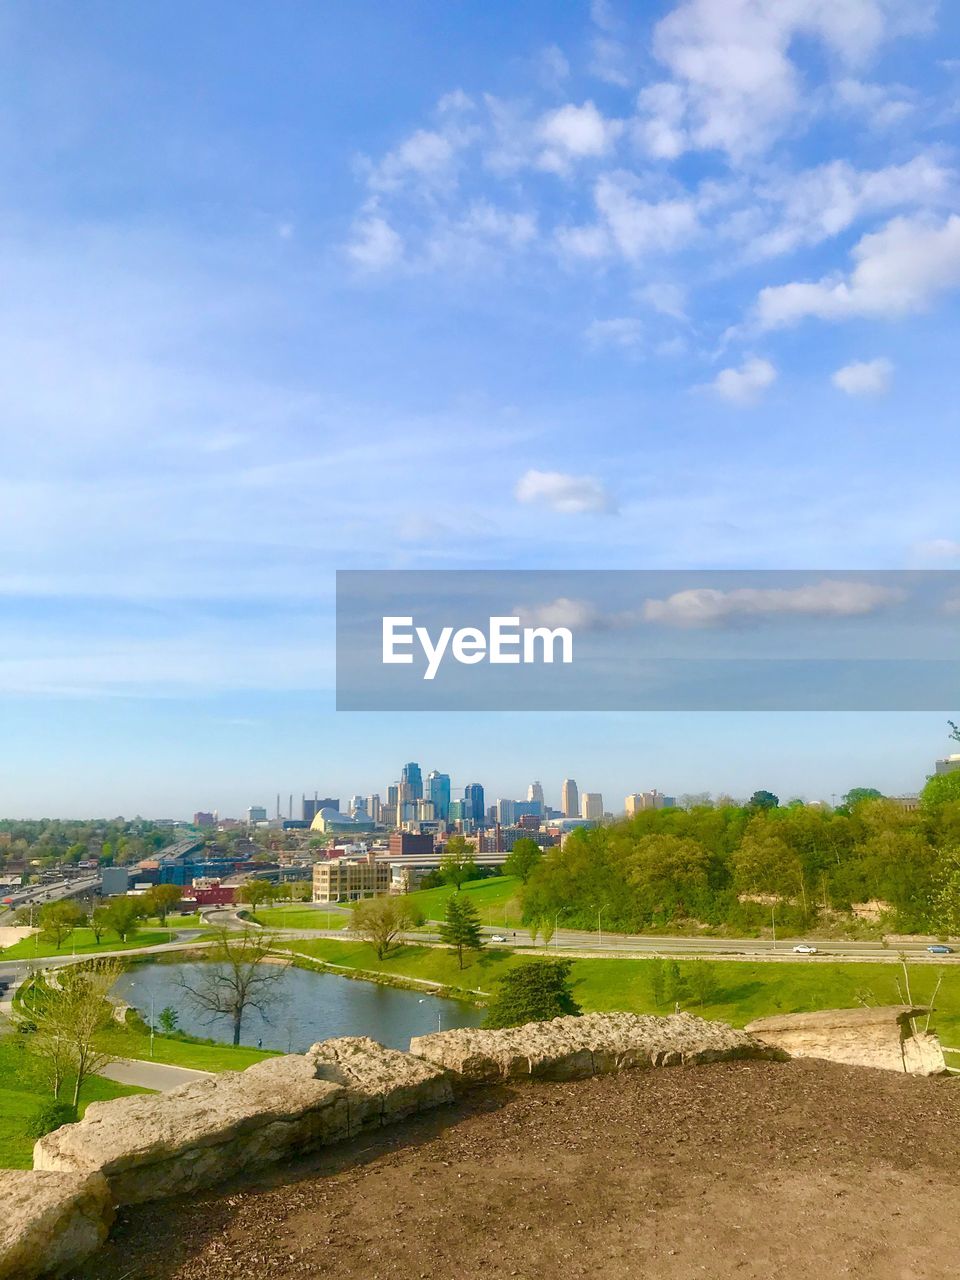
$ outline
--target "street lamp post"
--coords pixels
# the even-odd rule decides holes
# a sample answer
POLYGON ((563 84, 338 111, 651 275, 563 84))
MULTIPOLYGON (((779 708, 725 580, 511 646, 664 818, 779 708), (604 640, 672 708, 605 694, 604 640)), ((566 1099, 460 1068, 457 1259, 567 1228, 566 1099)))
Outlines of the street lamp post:
POLYGON ((602 947, 602 938, 601 921, 602 913, 607 909, 605 905, 598 910, 598 946, 602 947))
POLYGON ((771 914, 773 938, 772 945, 772 949, 776 951, 776 937, 775 914, 775 906, 771 906, 771 914))
POLYGON ((562 908, 561 910, 555 913, 554 938, 554 946, 556 951, 558 944, 557 940, 557 936, 558 922, 559 916, 562 912, 562 908))

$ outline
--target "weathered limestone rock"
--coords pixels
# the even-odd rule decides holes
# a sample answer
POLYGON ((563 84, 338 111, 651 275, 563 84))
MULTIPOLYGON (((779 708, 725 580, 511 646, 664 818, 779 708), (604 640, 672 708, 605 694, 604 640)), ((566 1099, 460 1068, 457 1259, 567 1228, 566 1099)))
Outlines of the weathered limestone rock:
POLYGON ((946 1069, 939 1041, 935 1035, 913 1033, 911 1019, 927 1014, 925 1007, 893 1006, 830 1010, 762 1018, 749 1023, 746 1030, 765 1043, 782 1049, 792 1056, 824 1059, 852 1065, 866 1066, 921 1075, 943 1074, 946 1069))
POLYGON ((81 1122, 68 1125, 38 1140, 34 1150, 34 1169, 103 1173, 118 1204, 131 1204, 186 1192, 226 1179, 241 1170, 279 1161, 349 1135, 348 1103, 344 1086, 317 1078, 314 1061, 304 1056, 291 1055, 265 1060, 241 1072, 229 1072, 185 1085, 164 1094, 133 1096, 89 1105, 81 1122))
POLYGON ((113 1219, 113 1201, 107 1181, 98 1174, 77 1174, 3 1169, 0 1173, 0 1280, 32 1280, 36 1277, 58 1275, 80 1263, 104 1242, 113 1219))
POLYGON ((307 1055, 316 1065, 317 1076, 343 1085, 347 1089, 350 1133, 395 1122, 411 1114, 453 1101, 452 1087, 444 1072, 408 1054, 388 1049, 368 1037, 340 1037, 312 1045, 307 1055))
POLYGON ((633 1068, 697 1064, 736 1058, 783 1058, 785 1054, 730 1026, 683 1014, 660 1017, 620 1013, 568 1017, 501 1030, 461 1029, 414 1038, 410 1047, 413 1054, 455 1073, 463 1082, 478 1083, 525 1077, 572 1079, 633 1068))

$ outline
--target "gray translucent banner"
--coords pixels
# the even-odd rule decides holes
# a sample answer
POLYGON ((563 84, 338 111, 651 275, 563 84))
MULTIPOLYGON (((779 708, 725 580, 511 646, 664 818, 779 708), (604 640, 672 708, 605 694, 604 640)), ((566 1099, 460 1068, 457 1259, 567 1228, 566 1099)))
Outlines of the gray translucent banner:
POLYGON ((408 711, 529 710, 847 710, 960 711, 960 571, 465 571, 344 571, 337 573, 337 707, 342 710, 408 711))

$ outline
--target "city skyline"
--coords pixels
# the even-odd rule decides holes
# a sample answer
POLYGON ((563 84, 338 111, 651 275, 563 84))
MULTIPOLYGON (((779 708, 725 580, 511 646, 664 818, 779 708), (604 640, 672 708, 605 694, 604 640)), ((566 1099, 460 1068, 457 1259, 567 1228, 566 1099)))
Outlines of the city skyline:
POLYGON ((67 0, 4 7, 2 186, 4 472, 0 508, 0 813, 64 816, 242 810, 319 779, 346 798, 413 753, 493 796, 515 794, 530 770, 621 796, 640 788, 828 797, 858 784, 913 792, 942 744, 942 714, 336 714, 334 698, 334 576, 336 569, 887 569, 959 567, 957 370, 952 348, 960 282, 960 172, 956 144, 960 10, 945 4, 851 0, 837 22, 831 6, 708 4, 703 0, 462 6, 419 0, 395 10, 368 0, 332 12, 226 5, 112 6, 110 22, 91 22, 67 0))

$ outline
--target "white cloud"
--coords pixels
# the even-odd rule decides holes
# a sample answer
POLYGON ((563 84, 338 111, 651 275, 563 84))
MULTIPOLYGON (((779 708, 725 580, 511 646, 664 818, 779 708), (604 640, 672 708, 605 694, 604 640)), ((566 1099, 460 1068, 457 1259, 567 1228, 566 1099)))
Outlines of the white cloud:
POLYGON ((904 5, 895 0, 721 0, 684 0, 655 27, 654 52, 672 77, 639 99, 639 133, 652 153, 670 158, 687 149, 720 149, 737 158, 764 150, 787 126, 804 104, 804 82, 789 53, 797 38, 817 40, 833 58, 853 70, 869 61, 885 38, 910 29, 922 29, 934 10, 931 3, 904 5))
POLYGON ((739 369, 733 368, 726 368, 719 373, 710 385, 711 389, 722 398, 739 405, 749 405, 757 402, 763 392, 776 381, 777 371, 771 363, 758 357, 748 357, 739 369))
POLYGON ((403 255, 403 239, 381 215, 373 214, 362 217, 354 226, 352 239, 347 246, 347 252, 354 262, 366 270, 375 271, 384 269, 397 263, 403 255))
POLYGON ((419 183, 432 183, 442 178, 446 179, 452 162, 462 140, 433 130, 420 129, 416 131, 386 155, 376 167, 372 168, 368 176, 368 185, 371 190, 379 192, 393 191, 410 178, 419 183))
POLYGON ((556 44, 545 47, 540 53, 537 63, 540 81, 549 89, 558 89, 570 76, 570 66, 566 57, 556 44))
POLYGON ((611 346, 630 351, 642 345, 644 332, 642 322, 634 317, 618 317, 602 320, 595 319, 588 327, 585 334, 588 344, 595 348, 611 346))
POLYGON ((790 176, 776 183, 761 187, 756 196, 760 202, 768 201, 776 207, 774 227, 760 235, 750 233, 749 253, 751 257, 767 257, 789 252, 801 246, 815 245, 840 233, 867 214, 912 205, 928 208, 949 202, 956 194, 956 175, 930 155, 919 155, 905 164, 889 166, 878 170, 858 170, 845 161, 835 161, 790 176))
POLYGON ((725 591, 709 588, 692 589, 678 592, 662 600, 649 599, 644 602, 643 615, 647 621, 671 626, 686 627, 710 626, 739 619, 782 616, 854 617, 867 615, 904 598, 900 590, 870 583, 828 579, 797 588, 741 588, 725 591))
POLYGON ((892 381, 893 364, 885 358, 878 358, 870 361, 854 362, 837 370, 831 377, 832 384, 849 395, 856 396, 885 394, 889 389, 892 381))
POLYGON ((609 84, 626 89, 633 82, 627 50, 620 38, 623 25, 617 17, 607 0, 591 0, 591 20, 597 30, 591 42, 591 54, 590 70, 593 75, 609 84))
POLYGON ((601 157, 609 153, 623 128, 622 121, 605 118, 592 101, 587 100, 581 107, 569 103, 543 116, 539 123, 537 133, 546 146, 539 158, 540 167, 558 172, 566 172, 573 160, 601 157))
POLYGON ((515 605, 514 610, 524 626, 561 627, 584 630, 591 630, 603 625, 602 616, 592 603, 565 597, 558 597, 550 602, 534 605, 515 605))
POLYGON ((914 90, 902 85, 885 85, 866 82, 851 77, 842 79, 833 86, 839 106, 859 115, 870 128, 877 130, 889 128, 915 112, 916 106, 914 90))
POLYGON ((960 285, 960 216, 953 215, 939 225, 923 217, 896 217, 879 231, 863 236, 852 252, 856 264, 847 277, 826 277, 817 282, 797 282, 763 289, 757 298, 756 317, 762 329, 770 329, 794 324, 806 317, 837 320, 858 316, 900 316, 926 310, 941 292, 960 285))
POLYGON ((686 321, 686 290, 678 284, 669 282, 654 282, 638 290, 637 297, 659 313, 679 321, 686 321))
POLYGON ((515 497, 520 503, 544 505, 555 511, 566 514, 605 513, 615 511, 616 507, 612 498, 598 478, 587 475, 576 475, 530 469, 519 480, 515 489, 515 497))

